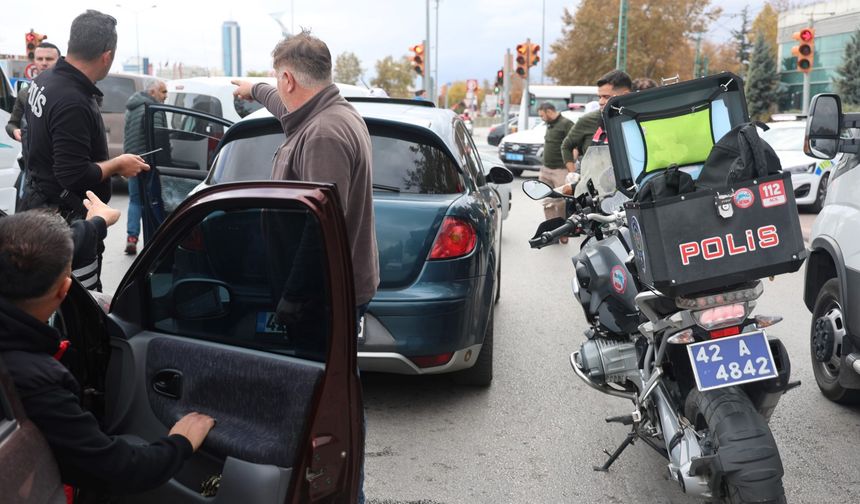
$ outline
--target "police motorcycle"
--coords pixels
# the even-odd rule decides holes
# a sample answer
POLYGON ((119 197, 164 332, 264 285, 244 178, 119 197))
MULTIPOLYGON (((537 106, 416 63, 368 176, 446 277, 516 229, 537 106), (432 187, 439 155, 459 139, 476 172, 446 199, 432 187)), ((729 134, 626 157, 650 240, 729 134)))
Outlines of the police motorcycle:
POLYGON ((625 439, 596 471, 606 471, 627 447, 639 439, 665 457, 670 477, 687 493, 719 503, 785 503, 782 461, 768 422, 782 395, 800 382, 790 383, 790 359, 782 342, 765 331, 782 317, 754 314, 756 301, 764 292, 761 278, 799 269, 805 254, 789 175, 758 173, 748 179, 735 177, 727 187, 683 192, 651 202, 637 198, 650 174, 652 180, 682 175, 676 168, 649 173, 647 159, 659 158, 663 140, 645 135, 681 128, 688 137, 675 138, 684 145, 703 141, 709 149, 685 159, 684 177, 704 167, 699 163, 748 121, 741 79, 729 73, 615 98, 608 103, 603 117, 610 144, 590 147, 581 163, 581 177, 571 197, 537 180, 524 181, 523 190, 531 199, 566 198, 572 215, 543 222, 529 243, 535 250, 553 244, 562 236, 585 236, 580 252, 573 257, 573 294, 582 306, 589 326, 580 347, 569 356, 574 374, 594 390, 633 402, 630 412, 605 420, 631 427, 625 439), (707 108, 701 119, 678 119, 678 103, 688 103, 687 116, 707 108), (666 119, 676 124, 657 124, 666 119))

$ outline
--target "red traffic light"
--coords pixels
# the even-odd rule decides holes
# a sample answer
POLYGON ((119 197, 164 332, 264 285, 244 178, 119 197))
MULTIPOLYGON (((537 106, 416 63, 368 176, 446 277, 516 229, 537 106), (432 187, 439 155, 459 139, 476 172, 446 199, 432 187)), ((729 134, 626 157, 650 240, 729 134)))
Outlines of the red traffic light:
POLYGON ((804 29, 799 32, 799 37, 803 42, 807 42, 811 41, 814 37, 814 33, 812 29, 804 29))
POLYGON ((504 76, 504 72, 503 70, 499 70, 497 73, 497 80, 503 80, 504 76))
POLYGON ((25 35, 25 37, 27 42, 33 42, 35 39, 36 38, 35 33, 31 32, 30 32, 25 35))

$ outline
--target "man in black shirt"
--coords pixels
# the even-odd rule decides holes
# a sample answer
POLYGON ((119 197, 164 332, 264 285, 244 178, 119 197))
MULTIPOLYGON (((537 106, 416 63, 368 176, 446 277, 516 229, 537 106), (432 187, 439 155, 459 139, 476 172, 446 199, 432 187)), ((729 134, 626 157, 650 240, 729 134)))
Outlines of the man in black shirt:
MULTIPOLYGON (((200 446, 214 424, 212 417, 192 412, 178 421, 166 436, 148 445, 135 445, 102 432, 96 418, 81 407, 80 384, 60 360, 64 349, 59 332, 45 322, 64 300, 71 285, 71 267, 73 252, 93 247, 96 233, 76 233, 74 246, 70 228, 62 218, 52 212, 26 211, 0 219, 0 355, 15 385, 27 416, 37 426, 48 442, 57 461, 63 482, 81 489, 112 494, 141 492, 164 484, 180 470, 183 464, 200 446)), ((87 204, 90 215, 86 222, 103 229, 118 218, 118 213, 92 198, 87 204)))
POLYGON ((150 168, 139 155, 125 154, 109 160, 105 130, 98 103, 103 95, 94 83, 107 76, 113 62, 117 42, 116 21, 113 17, 89 9, 72 22, 67 56, 59 60, 54 68, 39 75, 34 81, 29 91, 26 118, 29 127, 28 166, 31 175, 23 204, 24 209, 47 207, 57 208, 68 221, 83 217, 86 212, 83 206, 86 191, 91 190, 103 201, 108 202, 110 198, 110 180, 112 175, 133 176, 150 168))

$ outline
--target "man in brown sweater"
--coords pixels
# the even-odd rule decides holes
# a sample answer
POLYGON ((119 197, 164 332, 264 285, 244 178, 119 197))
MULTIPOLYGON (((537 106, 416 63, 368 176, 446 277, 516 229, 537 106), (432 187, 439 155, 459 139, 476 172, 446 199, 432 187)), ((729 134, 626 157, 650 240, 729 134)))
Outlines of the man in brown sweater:
MULTIPOLYGON (((238 86, 233 95, 243 99, 259 101, 280 120, 287 138, 275 155, 272 179, 335 183, 344 211, 352 258, 358 321, 362 317, 376 292, 379 281, 379 267, 372 197, 371 140, 364 120, 342 96, 332 80, 332 65, 330 51, 325 43, 305 32, 279 42, 273 52, 273 64, 277 77, 277 86, 238 80, 232 82, 238 86)), ((282 300, 278 307, 278 313, 301 309, 301 301, 291 308, 289 300, 282 300)), ((362 463, 359 503, 364 503, 362 463)))

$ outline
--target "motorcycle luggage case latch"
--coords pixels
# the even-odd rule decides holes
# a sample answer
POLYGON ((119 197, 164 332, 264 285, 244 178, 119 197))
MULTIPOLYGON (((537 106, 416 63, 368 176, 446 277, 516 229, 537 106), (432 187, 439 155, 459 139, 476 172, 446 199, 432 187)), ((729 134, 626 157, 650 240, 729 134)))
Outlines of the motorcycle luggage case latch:
POLYGON ((719 213, 722 218, 727 219, 733 216, 733 194, 723 195, 717 193, 715 197, 715 204, 719 213))

